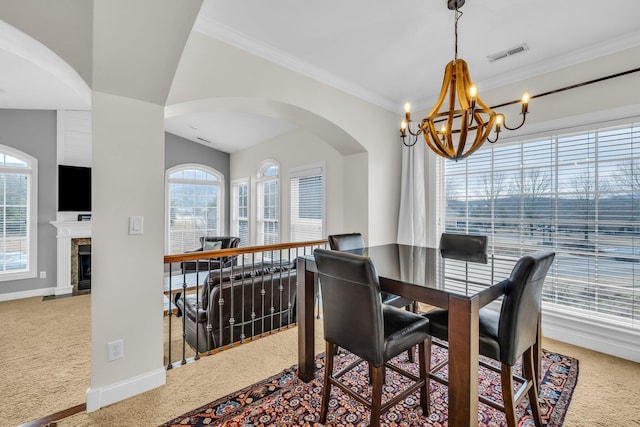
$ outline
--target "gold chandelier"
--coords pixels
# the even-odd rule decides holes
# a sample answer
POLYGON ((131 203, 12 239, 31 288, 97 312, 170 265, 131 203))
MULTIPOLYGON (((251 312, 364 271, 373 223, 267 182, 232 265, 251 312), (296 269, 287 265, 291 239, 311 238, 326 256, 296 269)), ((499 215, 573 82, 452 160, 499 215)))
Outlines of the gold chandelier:
POLYGON ((418 139, 418 135, 422 134, 426 143, 432 151, 445 158, 456 160, 465 158, 474 152, 487 140, 492 143, 496 142, 502 127, 511 130, 519 129, 524 124, 528 110, 529 95, 526 91, 522 98, 522 121, 517 127, 507 127, 503 113, 496 113, 478 97, 478 89, 471 79, 466 61, 458 58, 458 36, 457 32, 458 22, 463 13, 458 9, 464 5, 465 0, 447 0, 448 9, 455 10, 455 53, 454 60, 448 63, 445 70, 442 88, 435 106, 426 118, 422 119, 415 131, 411 129, 411 117, 409 101, 405 105, 405 118, 401 124, 400 131, 403 144, 407 146, 414 146, 418 139), (448 99, 448 110, 440 111, 445 99, 448 99), (495 136, 493 140, 488 137, 495 125, 495 136), (438 130, 435 124, 442 124, 438 130), (467 145, 468 137, 471 142, 467 145))

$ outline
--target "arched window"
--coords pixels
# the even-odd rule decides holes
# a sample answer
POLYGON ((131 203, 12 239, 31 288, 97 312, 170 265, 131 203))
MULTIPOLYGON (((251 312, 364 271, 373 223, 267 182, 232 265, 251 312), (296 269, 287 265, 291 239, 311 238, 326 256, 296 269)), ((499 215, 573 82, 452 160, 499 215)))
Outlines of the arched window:
POLYGON ((27 154, 9 147, 0 145, 0 280, 11 280, 36 277, 37 260, 37 160, 27 154))
POLYGON ((184 164, 169 169, 166 173, 166 181, 167 237, 167 253, 172 254, 180 253, 201 247, 199 238, 203 236, 214 236, 223 234, 222 226, 223 222, 222 214, 224 210, 224 176, 216 170, 206 166, 194 164, 184 164))
POLYGON ((275 244, 280 242, 280 182, 279 177, 280 167, 274 160, 268 160, 263 162, 258 172, 257 179, 257 200, 258 204, 257 209, 257 245, 266 245, 275 244))

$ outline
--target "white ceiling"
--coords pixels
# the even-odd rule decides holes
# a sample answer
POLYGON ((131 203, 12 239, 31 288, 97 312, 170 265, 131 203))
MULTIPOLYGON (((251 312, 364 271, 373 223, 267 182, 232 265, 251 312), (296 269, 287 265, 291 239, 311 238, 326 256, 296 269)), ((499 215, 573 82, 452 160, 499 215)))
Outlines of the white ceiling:
MULTIPOLYGON (((410 99, 417 109, 427 107, 439 90, 445 64, 454 57, 454 13, 446 8, 446 0, 326 0, 319 2, 303 2, 299 0, 205 0, 196 24, 196 30, 315 78, 389 110, 400 113, 405 100, 410 99)), ((640 44, 640 2, 636 0, 617 0, 613 2, 597 0, 468 0, 459 23, 459 55, 468 62, 472 77, 481 91, 557 69, 640 44), (526 42, 530 50, 492 63, 486 57, 515 46, 526 42)), ((0 30, 0 108, 87 108, 87 98, 69 90, 69 83, 38 69, 42 65, 11 52, 11 40, 0 30)), ((244 113, 218 112, 201 112, 167 119, 166 127, 168 131, 227 152, 234 152, 292 130, 294 125, 276 119, 244 113)))

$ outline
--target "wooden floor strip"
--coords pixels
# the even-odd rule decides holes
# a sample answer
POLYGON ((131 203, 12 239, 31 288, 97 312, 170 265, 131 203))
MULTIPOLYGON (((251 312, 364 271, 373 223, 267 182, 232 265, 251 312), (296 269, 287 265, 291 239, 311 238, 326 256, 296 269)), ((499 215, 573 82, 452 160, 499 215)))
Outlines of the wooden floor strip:
POLYGON ((55 422, 75 414, 82 412, 86 410, 86 403, 85 403, 66 409, 39 419, 19 425, 18 427, 42 427, 46 426, 51 427, 57 426, 55 422))

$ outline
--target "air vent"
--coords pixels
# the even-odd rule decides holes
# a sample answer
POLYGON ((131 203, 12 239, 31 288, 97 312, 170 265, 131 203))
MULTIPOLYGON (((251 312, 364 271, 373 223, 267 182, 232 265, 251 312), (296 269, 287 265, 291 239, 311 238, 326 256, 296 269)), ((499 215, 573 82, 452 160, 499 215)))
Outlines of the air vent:
POLYGON ((212 144, 212 142, 208 140, 198 136, 198 137, 195 138, 197 139, 204 142, 208 144, 212 144))
POLYGON ((529 50, 528 44, 524 43, 519 45, 518 45, 508 49, 488 56, 489 62, 494 62, 503 58, 523 52, 529 50))

